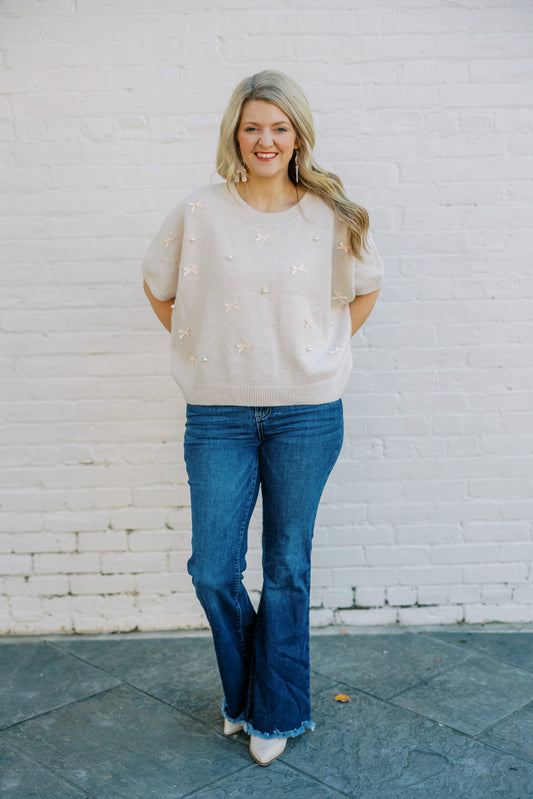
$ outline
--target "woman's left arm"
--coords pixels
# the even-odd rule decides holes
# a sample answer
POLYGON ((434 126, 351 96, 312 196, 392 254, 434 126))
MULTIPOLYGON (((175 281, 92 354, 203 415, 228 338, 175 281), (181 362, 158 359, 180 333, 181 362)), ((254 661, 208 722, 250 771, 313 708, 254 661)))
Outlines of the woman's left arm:
POLYGON ((376 302, 380 290, 379 289, 367 294, 358 295, 349 305, 351 320, 351 335, 353 336, 362 326, 369 316, 376 302))

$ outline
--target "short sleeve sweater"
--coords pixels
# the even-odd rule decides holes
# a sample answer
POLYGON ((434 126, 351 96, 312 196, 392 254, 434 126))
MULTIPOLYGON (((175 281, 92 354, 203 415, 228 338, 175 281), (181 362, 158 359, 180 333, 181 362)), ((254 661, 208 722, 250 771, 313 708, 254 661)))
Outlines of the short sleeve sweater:
POLYGON ((370 230, 367 236, 368 254, 363 250, 364 264, 347 252, 345 227, 326 203, 308 190, 299 203, 282 212, 266 213, 254 209, 241 198, 233 184, 219 183, 202 188, 182 200, 173 208, 149 247, 143 261, 143 275, 154 297, 164 301, 175 297, 171 325, 171 363, 173 375, 189 404, 263 406, 325 403, 341 398, 352 368, 350 303, 356 295, 369 293, 381 287, 384 269, 370 230))

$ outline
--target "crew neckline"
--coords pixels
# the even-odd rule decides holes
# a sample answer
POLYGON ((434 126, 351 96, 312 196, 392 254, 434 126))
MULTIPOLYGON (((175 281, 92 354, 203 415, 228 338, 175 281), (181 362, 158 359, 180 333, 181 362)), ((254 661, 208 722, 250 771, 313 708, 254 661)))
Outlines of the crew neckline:
POLYGON ((301 215, 303 211, 310 201, 311 194, 308 189, 299 201, 289 208, 281 211, 273 212, 264 212, 257 209, 246 202, 239 194, 234 183, 228 182, 231 194, 238 204, 241 211, 247 219, 259 222, 264 225, 273 226, 283 225, 301 215))

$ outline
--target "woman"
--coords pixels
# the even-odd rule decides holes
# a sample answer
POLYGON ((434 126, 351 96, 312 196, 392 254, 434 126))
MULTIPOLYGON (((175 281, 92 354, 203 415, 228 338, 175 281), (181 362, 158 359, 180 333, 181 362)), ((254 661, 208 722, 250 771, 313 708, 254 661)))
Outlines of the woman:
POLYGON ((309 104, 298 85, 282 72, 266 70, 242 81, 235 90, 221 123, 216 169, 225 182, 201 188, 177 204, 163 224, 143 260, 144 289, 157 316, 171 334, 172 370, 188 404, 184 448, 191 498, 192 520, 192 554, 187 567, 211 628, 223 689, 224 734, 232 735, 242 730, 250 735, 250 754, 260 765, 268 765, 284 751, 287 740, 312 728, 309 688, 309 605, 311 546, 315 518, 323 488, 339 454, 343 436, 342 394, 353 366, 349 339, 368 318, 381 287, 383 267, 369 230, 368 212, 348 199, 339 178, 318 166, 312 156, 315 136, 309 104), (261 487, 263 510, 263 587, 257 613, 243 585, 248 525, 261 487))

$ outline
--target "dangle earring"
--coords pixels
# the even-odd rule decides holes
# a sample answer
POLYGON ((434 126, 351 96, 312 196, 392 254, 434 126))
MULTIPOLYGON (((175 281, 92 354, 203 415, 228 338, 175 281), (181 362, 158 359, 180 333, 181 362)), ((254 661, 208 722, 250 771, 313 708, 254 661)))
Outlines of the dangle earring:
POLYGON ((295 182, 298 183, 299 179, 299 175, 298 156, 298 152, 296 149, 295 154, 295 182))
POLYGON ((235 183, 243 182, 247 182, 246 165, 241 153, 240 154, 240 150, 238 155, 239 159, 238 166, 236 166, 234 180, 235 183))

